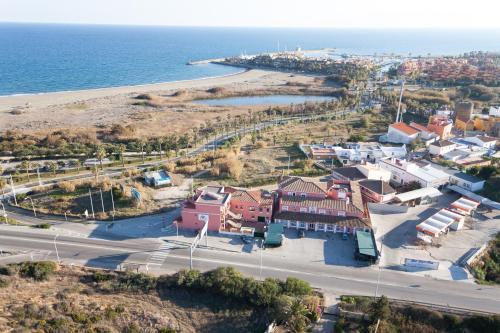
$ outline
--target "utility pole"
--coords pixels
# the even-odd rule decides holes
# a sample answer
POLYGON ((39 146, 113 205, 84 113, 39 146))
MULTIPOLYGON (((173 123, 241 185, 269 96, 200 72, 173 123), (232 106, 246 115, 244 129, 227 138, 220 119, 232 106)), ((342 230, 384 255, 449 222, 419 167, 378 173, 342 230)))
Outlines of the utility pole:
POLYGON ((91 208, 93 219, 95 219, 95 216, 93 202, 92 197, 91 190, 89 187, 89 196, 90 200, 91 208))
MULTIPOLYGON (((396 121, 396 123, 400 121, 399 119, 401 108, 402 98, 404 90, 405 81, 403 79, 401 86, 400 94, 399 99, 398 107, 397 112, 395 123, 396 121)), ((402 112, 401 114, 401 120, 402 118, 402 112)))
POLYGON ((3 212, 3 216, 5 220, 5 223, 8 224, 7 215, 4 204, 3 205, 3 201, 0 201, 0 203, 2 206, 3 212))
POLYGON ((58 264, 60 264, 60 258, 58 252, 57 246, 56 244, 56 240, 58 236, 58 234, 56 234, 54 238, 54 245, 56 253, 57 261, 58 264))
POLYGON ((382 253, 384 238, 385 237, 382 237, 381 242, 380 256, 378 266, 379 270, 378 273, 376 289, 375 294, 375 298, 379 297, 378 296, 378 293, 380 281, 381 275, 381 270, 380 261, 382 253))
POLYGON ((259 279, 262 280, 262 276, 263 260, 263 253, 264 239, 261 239, 260 256, 260 264, 259 279))
POLYGON ((103 200, 102 189, 99 189, 100 193, 101 202, 102 208, 102 212, 105 213, 104 203, 103 200))
POLYGON ((113 189, 112 187, 110 191, 112 206, 113 215, 113 219, 114 221, 115 213, 115 206, 113 193, 113 189))
POLYGON ((39 168, 37 168, 37 174, 39 186, 41 186, 42 185, 40 175, 39 168))
POLYGON ((14 201, 16 206, 18 206, 17 199, 15 191, 15 187, 13 181, 12 175, 10 175, 11 190, 14 197, 14 201))
POLYGON ((37 216, 36 213, 34 203, 31 197, 27 197, 27 200, 28 198, 31 202, 33 211, 35 217, 37 216))

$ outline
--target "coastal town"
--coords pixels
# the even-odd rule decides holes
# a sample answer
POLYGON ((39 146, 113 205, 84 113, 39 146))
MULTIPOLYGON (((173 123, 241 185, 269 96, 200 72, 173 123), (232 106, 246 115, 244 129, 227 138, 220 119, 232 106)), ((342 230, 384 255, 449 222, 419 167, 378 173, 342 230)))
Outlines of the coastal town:
MULTIPOLYGON (((155 282, 163 292, 171 288, 210 288, 209 275, 218 273, 223 285, 212 284, 235 299, 249 298, 250 305, 276 305, 259 299, 264 295, 234 296, 237 280, 252 286, 262 279, 304 306, 306 327, 313 327, 332 314, 346 318, 361 310, 359 296, 374 297, 403 305, 431 306, 439 315, 492 316, 498 314, 500 294, 497 287, 480 289, 478 284, 499 284, 497 248, 500 226, 500 89, 500 55, 496 53, 471 53, 453 57, 420 57, 388 55, 358 56, 322 49, 321 57, 300 49, 252 56, 243 55, 214 60, 215 64, 245 68, 245 72, 222 78, 118 89, 101 90, 82 95, 60 94, 53 104, 44 96, 11 96, 0 102, 1 112, 0 159, 1 190, 0 265, 29 261, 55 260, 59 264, 154 275, 173 274, 177 282, 155 282), (286 277, 307 281, 307 291, 288 290, 286 277), (37 110, 56 113, 54 120, 45 123, 35 119, 37 110), (196 272, 199 286, 193 287, 179 271, 196 272), (247 281, 232 271, 215 271, 220 266, 236 268, 253 279, 247 281), (401 297, 402 290, 411 292, 412 297, 401 297)), ((279 324, 290 332, 306 332, 306 328, 293 326, 294 320, 265 312, 258 327, 279 324)), ((119 281, 119 275, 105 278, 119 281)), ((105 282, 96 280, 94 287, 105 282)))

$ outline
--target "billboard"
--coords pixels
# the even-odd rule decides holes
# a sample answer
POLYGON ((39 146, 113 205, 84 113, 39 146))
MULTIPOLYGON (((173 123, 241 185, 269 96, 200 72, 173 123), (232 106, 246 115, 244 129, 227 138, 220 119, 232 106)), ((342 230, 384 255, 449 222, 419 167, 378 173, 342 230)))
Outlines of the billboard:
POLYGON ((139 201, 141 201, 141 194, 137 189, 132 187, 131 189, 131 193, 133 197, 139 201))

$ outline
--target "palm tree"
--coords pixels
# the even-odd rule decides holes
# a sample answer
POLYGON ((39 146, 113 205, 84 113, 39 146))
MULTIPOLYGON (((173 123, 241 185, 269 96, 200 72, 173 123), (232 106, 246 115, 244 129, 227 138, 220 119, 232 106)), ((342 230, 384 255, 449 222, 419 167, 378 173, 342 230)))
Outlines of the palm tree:
POLYGON ((144 164, 145 162, 144 151, 145 141, 142 137, 140 140, 139 138, 139 143, 141 150, 142 163, 144 164))
POLYGON ((124 157, 123 155, 126 149, 126 146, 123 144, 119 144, 117 150, 118 148, 118 150, 120 157, 121 162, 122 164, 123 169, 124 167, 124 157))
POLYGON ((30 168, 30 164, 29 160, 25 160, 21 162, 20 167, 20 168, 25 170, 27 175, 28 181, 30 181, 30 174, 29 172, 30 168))
POLYGON ((103 170, 103 164, 102 162, 104 158, 105 158, 107 154, 105 149, 104 146, 100 145, 98 146, 97 147, 95 153, 96 157, 99 161, 101 170, 103 170))

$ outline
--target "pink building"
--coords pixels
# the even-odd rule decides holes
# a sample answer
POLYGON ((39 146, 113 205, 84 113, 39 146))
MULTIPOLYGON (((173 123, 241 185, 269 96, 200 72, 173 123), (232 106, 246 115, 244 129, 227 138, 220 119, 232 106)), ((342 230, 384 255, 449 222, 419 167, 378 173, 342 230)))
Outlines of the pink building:
POLYGON ((207 186, 197 191, 197 192, 193 198, 185 202, 182 207, 181 216, 182 219, 179 223, 179 227, 186 229, 198 230, 202 228, 205 222, 208 222, 208 231, 219 231, 220 229, 225 227, 226 223, 230 223, 228 219, 231 195, 232 194, 224 192, 224 187, 220 186, 207 186))
POLYGON ((325 198, 327 193, 325 184, 318 184, 314 182, 310 181, 306 181, 299 177, 286 177, 278 184, 278 193, 280 197, 285 196, 299 196, 305 198, 325 198))
POLYGON ((270 222, 272 218, 273 208, 273 198, 270 192, 259 190, 245 190, 228 187, 224 191, 231 193, 230 206, 231 211, 235 214, 241 215, 241 217, 244 221, 253 222, 270 222))
POLYGON ((351 204, 349 200, 338 200, 327 198, 309 198, 285 196, 285 197, 280 198, 279 212, 287 212, 306 213, 335 216, 346 216, 364 218, 364 211, 351 204))

